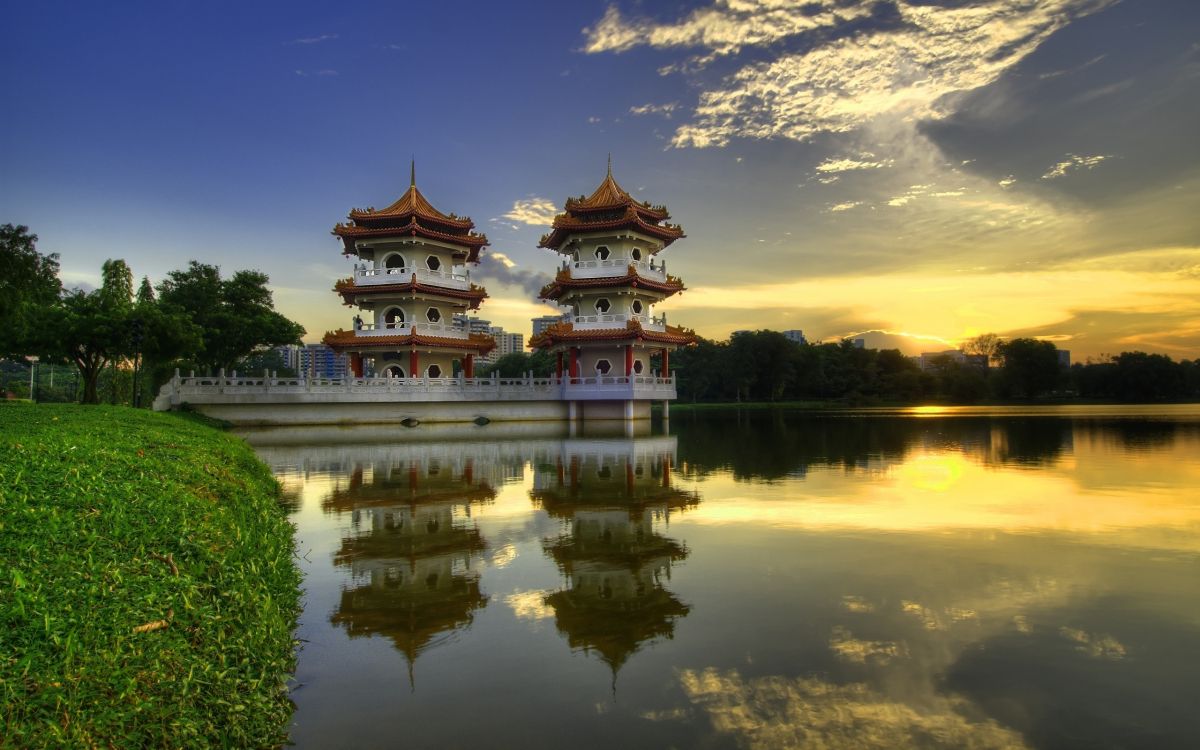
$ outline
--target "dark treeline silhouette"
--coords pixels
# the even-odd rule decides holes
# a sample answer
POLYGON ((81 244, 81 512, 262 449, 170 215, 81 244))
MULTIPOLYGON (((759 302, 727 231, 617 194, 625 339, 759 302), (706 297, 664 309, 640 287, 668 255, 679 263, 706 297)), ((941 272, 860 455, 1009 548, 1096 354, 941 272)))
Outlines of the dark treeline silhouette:
POLYGON ((677 377, 680 402, 767 402, 825 400, 857 404, 935 401, 966 403, 1051 397, 1142 402, 1200 399, 1200 361, 1175 361, 1164 355, 1128 352, 1105 361, 1062 367, 1053 343, 1024 338, 998 342, 991 354, 993 367, 986 367, 987 355, 961 360, 948 356, 937 357, 925 371, 900 351, 857 348, 847 341, 841 343, 798 344, 771 330, 736 334, 727 343, 701 339, 697 345, 671 354, 671 368, 677 377))
POLYGON ((859 472, 884 471, 918 451, 960 452, 985 465, 1022 467, 1052 464, 1075 451, 1075 441, 1110 441, 1125 451, 1167 451, 1180 440, 1194 445, 1200 438, 1200 424, 1162 419, 1140 419, 980 416, 911 419, 860 413, 833 414, 779 409, 725 409, 706 411, 682 411, 671 418, 671 431, 679 436, 679 468, 686 475, 704 477, 711 473, 728 471, 739 481, 771 481, 806 475, 810 470, 831 468, 859 472))

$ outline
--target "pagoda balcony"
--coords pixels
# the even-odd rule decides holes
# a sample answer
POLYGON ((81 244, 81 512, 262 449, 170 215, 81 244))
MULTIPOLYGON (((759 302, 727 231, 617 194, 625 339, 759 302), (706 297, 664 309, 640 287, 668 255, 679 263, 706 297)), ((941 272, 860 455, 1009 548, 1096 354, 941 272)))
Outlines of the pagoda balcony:
POLYGON ((625 328, 630 321, 636 320, 644 330, 666 332, 666 316, 654 317, 643 314, 635 314, 615 313, 611 314, 581 315, 575 316, 567 315, 562 321, 573 324, 574 330, 625 328))
POLYGON ((461 326, 453 324, 426 322, 402 322, 383 324, 364 323, 355 330, 356 337, 368 338, 382 336, 407 336, 415 332, 422 335, 434 336, 466 340, 470 337, 468 330, 461 326))
POLYGON ((378 268, 372 267, 356 270, 353 275, 354 285, 364 286, 407 283, 416 273, 417 282, 460 290, 469 290, 471 286, 469 275, 465 270, 461 271, 433 270, 417 266, 415 267, 389 268, 378 268))
POLYGON ((570 270, 571 277, 577 279, 584 279, 614 277, 621 277, 627 275, 630 267, 634 268, 641 277, 662 282, 667 281, 666 266, 665 262, 656 263, 652 265, 644 261, 636 261, 628 259, 609 259, 607 260, 591 260, 565 261, 563 267, 570 270))

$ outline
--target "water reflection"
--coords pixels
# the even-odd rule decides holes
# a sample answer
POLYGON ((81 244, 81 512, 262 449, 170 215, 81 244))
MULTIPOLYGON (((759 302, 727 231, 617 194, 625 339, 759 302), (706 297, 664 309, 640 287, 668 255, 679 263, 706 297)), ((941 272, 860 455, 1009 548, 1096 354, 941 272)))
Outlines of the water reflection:
POLYGON ((1076 413, 950 411, 914 417, 881 414, 675 413, 669 435, 571 437, 565 430, 498 425, 440 430, 381 428, 250 434, 293 499, 308 578, 294 741, 301 746, 391 746, 399 735, 414 746, 661 747, 1200 747, 1200 677, 1200 412, 1168 418, 1076 413), (403 665, 419 658, 418 690, 411 690, 403 665), (461 721, 463 704, 475 708, 472 721, 461 721))
POLYGON ((535 463, 532 501, 566 524, 565 532, 545 542, 545 551, 564 576, 566 587, 546 597, 544 602, 554 610, 556 626, 574 649, 597 653, 612 671, 614 690, 617 672, 630 656, 655 638, 672 638, 677 620, 686 616, 691 608, 666 588, 674 564, 688 557, 688 547, 658 531, 669 524, 671 514, 698 504, 697 494, 672 487, 671 468, 676 459, 676 438, 664 437, 623 440, 565 440, 535 463))
POLYGON ((330 619, 334 625, 345 628, 351 637, 378 635, 388 638, 405 657, 410 670, 419 653, 444 635, 471 624, 476 610, 485 606, 489 598, 481 591, 478 563, 486 544, 471 520, 471 507, 494 499, 495 491, 488 480, 489 470, 477 475, 474 458, 446 454, 439 449, 410 450, 369 464, 355 463, 347 485, 335 488, 322 505, 328 510, 351 515, 351 523, 332 562, 350 573, 351 583, 342 589, 340 605, 330 619))

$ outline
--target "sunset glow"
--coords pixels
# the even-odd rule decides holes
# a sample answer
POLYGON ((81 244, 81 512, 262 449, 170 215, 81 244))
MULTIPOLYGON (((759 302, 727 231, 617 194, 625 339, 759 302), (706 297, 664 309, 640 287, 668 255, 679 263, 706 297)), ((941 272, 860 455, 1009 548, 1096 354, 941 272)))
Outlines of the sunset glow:
POLYGON ((44 252, 59 252, 66 284, 95 286, 103 260, 119 256, 155 282, 190 259, 269 273, 279 309, 304 325, 310 342, 351 317, 328 290, 349 268, 329 230, 353 206, 386 206, 407 187, 409 159, 415 157, 418 182, 433 204, 470 215, 492 243, 472 277, 492 295, 480 316, 528 336, 531 318, 556 311, 535 299, 558 260, 536 244, 565 199, 594 189, 610 153, 616 177, 636 196, 665 202, 688 235, 664 256, 690 290, 662 305, 672 322, 718 340, 740 329, 803 329, 811 341, 862 335, 871 346, 899 346, 909 353, 946 348, 979 333, 1044 337, 1071 351, 1074 360, 1138 348, 1193 359, 1200 350, 1200 158, 1194 139, 1200 128, 1200 7, 1193 4, 1070 0, 1015 0, 774 3, 694 0, 668 8, 618 1, 528 4, 518 15, 492 3, 449 8, 368 3, 354 8, 118 6, 63 13, 39 3, 11 7, 1 77, 23 115, 0 124, 5 179, 0 187, 0 220, 29 225, 44 252))

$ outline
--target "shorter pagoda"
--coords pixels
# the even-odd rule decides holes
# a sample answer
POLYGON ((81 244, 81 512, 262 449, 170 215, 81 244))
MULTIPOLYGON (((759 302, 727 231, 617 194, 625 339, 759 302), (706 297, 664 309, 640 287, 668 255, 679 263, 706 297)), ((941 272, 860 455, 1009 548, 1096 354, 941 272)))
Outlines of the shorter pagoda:
POLYGON ((667 324, 664 316, 654 316, 654 306, 686 288, 679 278, 669 275, 659 254, 684 235, 681 227, 666 222, 670 217, 666 208, 635 200, 614 180, 610 163, 607 175, 591 196, 567 199, 564 212, 554 219, 551 232, 543 237, 538 245, 563 255, 562 265, 555 278, 540 291, 540 299, 568 308, 563 320, 530 339, 529 347, 555 353, 558 378, 566 377, 569 385, 610 385, 652 382, 651 357, 658 354, 660 377, 669 378, 669 352, 696 342, 694 332, 667 324))
POLYGON ((339 353, 348 353, 354 377, 364 377, 365 360, 371 360, 374 375, 388 377, 450 377, 458 371, 467 377, 474 376, 474 358, 495 348, 493 337, 471 332, 455 322, 455 316, 477 309, 488 293, 470 281, 467 265, 477 265, 481 250, 489 244, 485 235, 474 233, 474 224, 469 218, 443 213, 432 206, 415 185, 415 167, 410 176, 410 188, 386 209, 352 209, 347 224, 338 223, 331 232, 343 242, 343 254, 359 258, 352 276, 336 283, 335 290, 347 305, 357 308, 352 329, 327 333, 322 341, 339 353))

